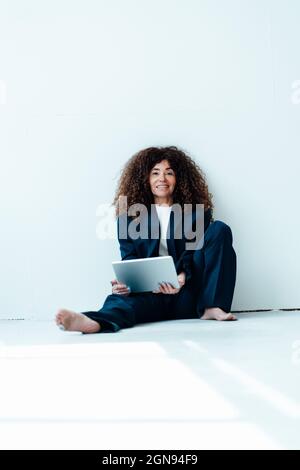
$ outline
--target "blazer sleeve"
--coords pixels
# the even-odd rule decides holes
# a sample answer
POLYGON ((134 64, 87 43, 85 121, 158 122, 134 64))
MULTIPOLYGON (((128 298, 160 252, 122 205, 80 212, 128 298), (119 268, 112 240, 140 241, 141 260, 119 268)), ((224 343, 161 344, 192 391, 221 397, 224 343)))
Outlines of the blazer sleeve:
MULTIPOLYGON (((185 250, 180 257, 177 263, 176 269, 178 274, 183 271, 185 272, 186 276, 186 282, 188 282, 192 277, 192 266, 193 260, 194 250, 185 250)), ((205 232, 209 225, 212 219, 212 213, 211 209, 207 209, 204 214, 204 232, 205 232)))
POLYGON ((127 229, 127 238, 120 238, 119 231, 120 217, 118 217, 117 222, 117 234, 119 243, 121 258, 123 260, 137 259, 138 257, 135 246, 133 240, 129 237, 127 229))

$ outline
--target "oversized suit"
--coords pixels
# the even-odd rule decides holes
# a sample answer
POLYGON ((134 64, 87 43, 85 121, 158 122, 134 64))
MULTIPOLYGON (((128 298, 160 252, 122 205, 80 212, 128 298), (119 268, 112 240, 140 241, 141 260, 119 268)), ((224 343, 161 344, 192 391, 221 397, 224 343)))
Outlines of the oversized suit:
MULTIPOLYGON (((137 324, 175 319, 200 318, 207 307, 219 307, 226 312, 230 311, 234 291, 236 276, 236 254, 232 245, 233 241, 230 227, 222 221, 213 221, 210 208, 202 213, 202 219, 203 235, 199 244, 196 249, 187 249, 186 243, 192 240, 191 235, 196 229, 199 215, 195 209, 190 212, 188 229, 184 230, 183 221, 177 222, 173 212, 170 214, 167 243, 169 253, 173 258, 177 273, 184 271, 186 275, 186 283, 177 294, 135 293, 131 293, 127 296, 116 294, 111 294, 107 296, 102 307, 97 311, 81 312, 90 318, 101 324, 100 332, 116 332, 121 329, 132 327, 137 324)), ((130 223, 132 228, 133 217, 129 217, 125 214, 118 217, 117 221, 118 237, 122 260, 134 259, 158 256, 159 247, 160 225, 155 208, 144 215, 148 221, 146 238, 136 238, 129 235, 130 223), (120 236, 121 221, 123 230, 127 227, 126 237, 120 236)))

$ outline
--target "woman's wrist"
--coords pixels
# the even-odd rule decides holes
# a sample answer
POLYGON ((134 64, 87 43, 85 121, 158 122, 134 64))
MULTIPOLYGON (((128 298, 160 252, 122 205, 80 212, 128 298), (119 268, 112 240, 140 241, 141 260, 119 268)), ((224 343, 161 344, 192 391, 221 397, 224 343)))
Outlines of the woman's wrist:
POLYGON ((178 273, 178 281, 180 285, 181 288, 185 283, 186 279, 186 274, 183 270, 182 273, 181 271, 179 275, 178 273))

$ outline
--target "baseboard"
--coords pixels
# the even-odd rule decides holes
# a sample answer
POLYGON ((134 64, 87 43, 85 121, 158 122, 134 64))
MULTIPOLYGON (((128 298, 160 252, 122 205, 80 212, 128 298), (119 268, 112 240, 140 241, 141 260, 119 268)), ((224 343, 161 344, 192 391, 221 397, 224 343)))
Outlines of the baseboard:
POLYGON ((32 315, 0 315, 0 321, 8 321, 13 320, 11 321, 27 320, 31 320, 36 318, 32 315))
POLYGON ((299 306, 298 308, 281 308, 263 309, 243 310, 231 310, 231 313, 244 313, 261 312, 279 311, 300 311, 300 310, 299 306))

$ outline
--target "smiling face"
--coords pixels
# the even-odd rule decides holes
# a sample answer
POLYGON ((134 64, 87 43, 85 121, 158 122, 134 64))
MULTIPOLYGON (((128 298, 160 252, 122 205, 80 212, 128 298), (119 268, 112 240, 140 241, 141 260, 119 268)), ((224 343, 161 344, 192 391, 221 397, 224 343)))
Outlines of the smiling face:
POLYGON ((174 191, 176 183, 176 178, 174 170, 170 166, 168 160, 163 160, 154 166, 150 172, 149 180, 150 186, 154 199, 155 204, 159 204, 172 205, 172 195, 174 191))

